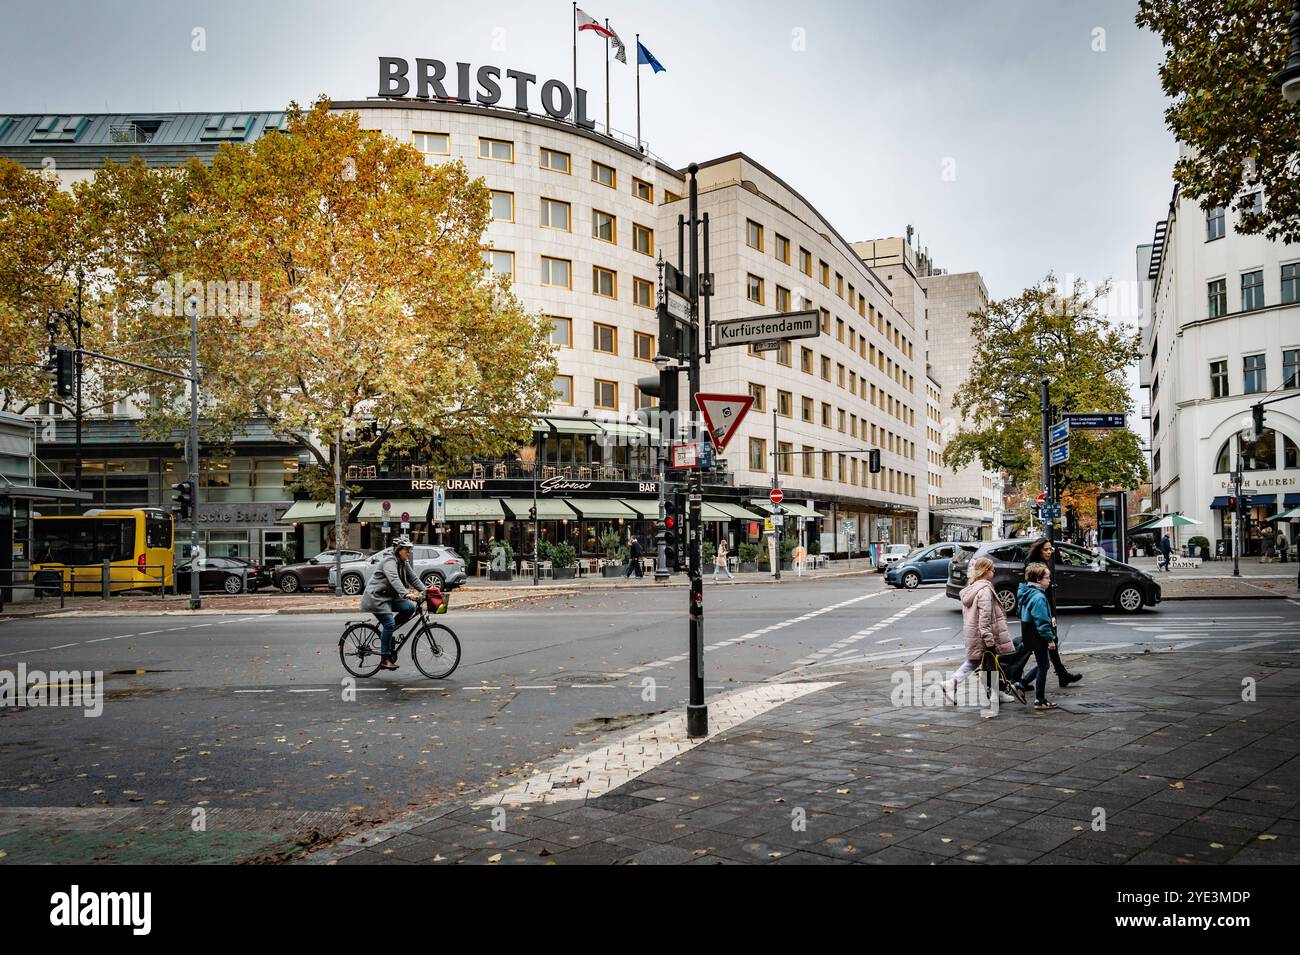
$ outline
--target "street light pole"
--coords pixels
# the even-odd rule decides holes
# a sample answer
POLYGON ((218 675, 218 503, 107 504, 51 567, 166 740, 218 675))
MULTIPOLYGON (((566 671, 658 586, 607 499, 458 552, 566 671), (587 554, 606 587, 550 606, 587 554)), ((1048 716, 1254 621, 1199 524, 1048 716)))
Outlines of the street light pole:
MULTIPOLYGON (((778 489, 779 484, 778 430, 777 410, 774 406, 773 410, 772 479, 772 490, 778 489)), ((774 553, 773 563, 775 580, 779 582, 781 578, 780 544, 783 533, 783 522, 779 524, 773 521, 774 553)), ((774 504, 773 509, 774 517, 780 518, 782 508, 779 504, 774 504)))
MULTIPOLYGON (((190 543, 191 565, 190 581, 191 591, 189 605, 192 610, 201 609, 199 560, 198 556, 199 522, 198 512, 199 500, 198 380, 197 322, 198 314, 198 301, 193 297, 188 300, 190 319, 190 419, 189 442, 190 454, 189 471, 192 499, 190 519, 190 543)), ((78 449, 78 469, 80 472, 80 449, 78 449)))
MULTIPOLYGON (((688 738, 700 738, 708 735, 708 711, 704 699, 704 617, 702 571, 702 480, 699 468, 691 470, 688 488, 688 566, 690 582, 688 602, 690 675, 686 725, 688 738)), ((696 416, 696 400, 700 383, 701 320, 700 311, 700 251, 699 236, 697 164, 691 163, 687 169, 690 175, 689 192, 690 288, 690 318, 688 390, 688 412, 691 421, 690 440, 698 444, 701 437, 696 416)))
MULTIPOLYGON (((1045 506, 1049 508, 1053 507, 1052 481, 1050 459, 1050 405, 1049 380, 1044 376, 1040 382, 1040 408, 1042 435, 1042 482, 1045 506)), ((1053 541, 1054 520, 1043 519, 1045 535, 1049 541, 1053 541)))

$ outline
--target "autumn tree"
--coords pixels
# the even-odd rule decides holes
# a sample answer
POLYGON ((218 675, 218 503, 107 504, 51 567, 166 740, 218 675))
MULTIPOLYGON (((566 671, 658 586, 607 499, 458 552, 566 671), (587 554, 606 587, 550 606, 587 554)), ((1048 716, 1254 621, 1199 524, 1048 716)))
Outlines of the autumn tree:
POLYGON ((1239 231, 1293 243, 1300 242, 1300 105, 1287 104, 1270 80, 1286 63, 1290 47, 1288 29, 1291 0, 1140 0, 1136 22, 1160 35, 1167 55, 1159 71, 1163 89, 1173 102, 1166 110, 1166 123, 1176 138, 1191 149, 1175 163, 1174 176, 1184 194, 1206 208, 1233 207, 1239 215, 1239 231), (1263 190, 1262 208, 1253 206, 1252 194, 1263 190))
MULTIPOLYGON (((1091 288, 1080 279, 1063 289, 1050 273, 1046 279, 1016 296, 993 302, 971 314, 974 343, 970 375, 954 394, 954 404, 966 422, 950 440, 944 452, 944 465, 957 470, 979 459, 985 469, 1004 471, 1014 485, 1031 486, 1037 483, 1042 461, 1040 381, 1048 378, 1052 406, 1068 412, 1131 412, 1126 373, 1140 356, 1138 331, 1110 323, 1098 314, 1098 305, 1109 292, 1109 284, 1091 288)), ((1128 428, 1108 431, 1074 431, 1070 439, 1070 461, 1060 469, 1065 482, 1133 487, 1146 477, 1146 465, 1137 434, 1128 428)))

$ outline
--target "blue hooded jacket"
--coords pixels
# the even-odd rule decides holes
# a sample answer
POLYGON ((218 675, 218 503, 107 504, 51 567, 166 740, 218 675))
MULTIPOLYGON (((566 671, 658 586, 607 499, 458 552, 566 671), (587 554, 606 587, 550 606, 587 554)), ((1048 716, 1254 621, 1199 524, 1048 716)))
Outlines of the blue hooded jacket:
POLYGON ((1048 643, 1054 642, 1055 638, 1052 627, 1051 610, 1046 593, 1039 586, 1023 581, 1018 587, 1017 598, 1021 608, 1020 619, 1026 623, 1032 623, 1041 639, 1048 643))

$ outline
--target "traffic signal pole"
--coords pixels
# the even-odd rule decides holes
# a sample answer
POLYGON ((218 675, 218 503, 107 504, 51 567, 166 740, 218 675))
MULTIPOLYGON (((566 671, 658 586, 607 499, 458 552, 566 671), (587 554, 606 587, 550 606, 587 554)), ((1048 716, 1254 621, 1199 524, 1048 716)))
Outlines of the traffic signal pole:
POLYGON ((190 418, 189 447, 190 451, 189 476, 193 497, 190 518, 191 569, 190 578, 190 609, 195 610, 201 609, 200 578, 198 563, 198 504, 197 497, 199 466, 198 421, 197 301, 191 297, 189 301, 190 323, 190 418))
MULTIPOLYGON (((688 601, 689 635, 689 699, 686 715, 687 737, 696 738, 708 736, 708 711, 704 699, 704 619, 702 565, 702 482, 700 468, 691 470, 688 488, 688 569, 690 582, 688 601)), ((701 439, 696 413, 696 399, 700 384, 701 333, 700 296, 700 249, 699 236, 697 164, 693 163, 687 168, 690 175, 688 210, 689 214, 690 268, 690 319, 688 393, 687 412, 691 419, 690 440, 698 444, 701 439)))
MULTIPOLYGON (((1040 408, 1042 435, 1042 482, 1045 505, 1050 508, 1053 504, 1053 495, 1050 459, 1051 455, 1050 441, 1051 415, 1048 378, 1044 377, 1040 383, 1040 408)), ((1054 519, 1043 521, 1045 535, 1050 542, 1054 539, 1054 519)))

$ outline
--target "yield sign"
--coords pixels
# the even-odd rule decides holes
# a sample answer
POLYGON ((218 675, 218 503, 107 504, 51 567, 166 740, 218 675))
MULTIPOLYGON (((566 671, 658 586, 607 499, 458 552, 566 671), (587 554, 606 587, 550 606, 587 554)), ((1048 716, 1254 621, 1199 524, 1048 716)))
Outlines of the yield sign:
POLYGON ((752 396, 697 393, 696 398, 697 405, 704 418, 714 444, 719 451, 724 450, 737 427, 752 405, 754 400, 752 396))

